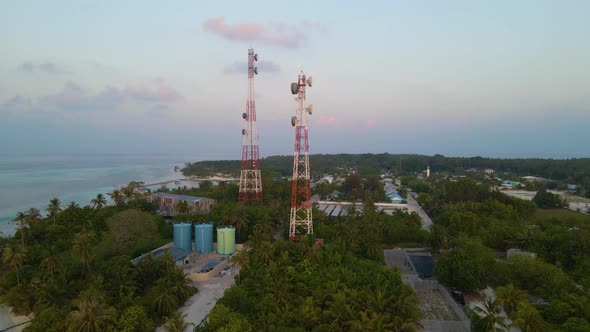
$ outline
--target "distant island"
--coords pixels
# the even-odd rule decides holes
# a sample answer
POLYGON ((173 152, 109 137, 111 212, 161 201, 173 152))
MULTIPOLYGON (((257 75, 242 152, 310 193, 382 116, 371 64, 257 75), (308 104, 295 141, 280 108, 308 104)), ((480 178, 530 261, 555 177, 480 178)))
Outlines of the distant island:
MULTIPOLYGON (((568 184, 576 186, 576 194, 590 198, 590 158, 554 159, 533 158, 529 159, 510 159, 475 157, 448 157, 438 154, 433 156, 410 154, 395 154, 383 153, 381 154, 318 154, 310 155, 310 162, 313 176, 320 177, 325 174, 345 174, 350 170, 358 171, 361 176, 378 175, 385 173, 389 173, 401 176, 425 171, 428 166, 432 172, 444 172, 455 174, 479 170, 488 170, 497 173, 506 173, 511 180, 518 180, 524 176, 533 176, 550 180, 549 189, 561 187, 565 188, 568 184)), ((185 176, 209 176, 219 174, 229 175, 235 177, 239 176, 240 160, 219 160, 217 161, 203 161, 186 164, 182 171, 185 176)), ((288 177, 292 175, 292 156, 277 155, 260 159, 262 172, 272 177, 288 177)))

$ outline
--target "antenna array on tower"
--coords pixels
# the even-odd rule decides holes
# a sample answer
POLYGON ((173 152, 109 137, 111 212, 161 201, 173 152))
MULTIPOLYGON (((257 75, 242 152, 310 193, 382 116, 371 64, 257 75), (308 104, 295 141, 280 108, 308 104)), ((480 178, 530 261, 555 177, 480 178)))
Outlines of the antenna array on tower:
POLYGON ((291 118, 291 123, 295 128, 295 136, 293 170, 291 200, 290 224, 289 237, 291 241, 298 241, 302 236, 313 234, 312 207, 310 185, 309 148, 308 129, 309 131, 308 114, 311 115, 312 111, 311 105, 306 106, 306 85, 311 86, 311 77, 306 77, 302 71, 298 77, 298 81, 291 84, 291 90, 292 94, 297 95, 296 101, 297 103, 296 116, 291 118))
POLYGON ((257 201, 263 202, 260 166, 258 138, 258 133, 256 123, 256 110, 254 98, 254 75, 258 74, 257 69, 254 65, 254 62, 258 61, 258 54, 255 54, 253 49, 248 49, 248 95, 246 103, 246 112, 241 115, 244 120, 244 129, 242 129, 243 141, 242 156, 239 187, 239 203, 245 205, 257 201))

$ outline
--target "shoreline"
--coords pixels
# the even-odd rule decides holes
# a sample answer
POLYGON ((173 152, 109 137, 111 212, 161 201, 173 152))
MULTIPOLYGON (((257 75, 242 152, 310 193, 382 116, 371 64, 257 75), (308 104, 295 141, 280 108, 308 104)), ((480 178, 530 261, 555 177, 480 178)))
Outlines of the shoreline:
MULTIPOLYGON (((53 196, 57 197, 65 204, 70 201, 74 201, 82 206, 87 205, 89 201, 99 193, 106 195, 114 188, 125 185, 131 181, 152 182, 168 181, 176 179, 182 173, 173 171, 175 166, 181 167, 182 163, 174 163, 165 163, 153 166, 147 165, 125 166, 123 169, 134 167, 140 168, 137 170, 127 170, 129 177, 123 180, 118 178, 114 185, 104 185, 104 183, 92 184, 93 188, 85 188, 74 190, 66 190, 59 193, 49 195, 45 198, 41 198, 33 202, 19 204, 23 208, 19 209, 12 207, 4 207, 0 206, 0 232, 0 236, 7 237, 14 235, 19 224, 12 222, 18 211, 25 211, 30 207, 38 208, 45 216, 45 209, 47 205, 47 201, 53 196), (145 170, 146 166, 148 171, 145 170)), ((95 175, 90 174, 89 178, 95 175)), ((0 190, 0 195, 4 193, 0 190)))

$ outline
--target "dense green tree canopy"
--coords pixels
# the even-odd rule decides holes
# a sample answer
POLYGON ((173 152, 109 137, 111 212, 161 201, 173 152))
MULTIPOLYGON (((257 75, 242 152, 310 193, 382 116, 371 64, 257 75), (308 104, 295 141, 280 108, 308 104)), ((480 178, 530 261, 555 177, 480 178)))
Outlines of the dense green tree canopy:
POLYGON ((161 226, 166 223, 159 217, 152 214, 153 206, 142 198, 131 195, 118 206, 104 206, 100 208, 83 207, 73 204, 62 210, 58 209, 58 200, 52 199, 49 206, 53 206, 47 218, 43 218, 35 211, 31 211, 31 218, 27 218, 28 213, 23 213, 27 228, 21 228, 14 237, 1 240, 4 266, 0 275, 0 301, 11 307, 15 314, 34 314, 34 318, 25 331, 149 331, 162 323, 164 314, 173 311, 196 291, 181 270, 177 270, 170 256, 159 259, 148 258, 136 264, 131 264, 131 256, 118 256, 117 253, 134 253, 138 248, 150 250, 170 240, 171 225, 161 226), (165 312, 155 305, 157 297, 164 290, 173 306, 165 312), (127 209, 132 203, 146 210, 127 209))
POLYGON ((147 248, 155 243, 159 236, 158 222, 160 222, 160 218, 147 212, 143 212, 138 210, 127 210, 111 216, 106 221, 109 231, 112 251, 116 254, 123 254, 132 255, 136 254, 139 250, 147 248))
POLYGON ((495 260, 495 256, 493 251, 482 244, 480 240, 476 239, 470 239, 466 237, 461 237, 456 240, 455 245, 452 249, 442 254, 439 258, 435 273, 441 282, 447 285, 467 291, 481 290, 487 286, 494 270, 495 260))

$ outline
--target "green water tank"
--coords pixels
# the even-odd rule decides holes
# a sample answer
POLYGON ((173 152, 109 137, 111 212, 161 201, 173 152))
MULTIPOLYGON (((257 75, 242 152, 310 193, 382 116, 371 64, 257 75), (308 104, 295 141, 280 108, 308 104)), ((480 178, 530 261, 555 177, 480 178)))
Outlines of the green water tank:
POLYGON ((226 254, 231 254, 235 253, 235 238, 236 234, 235 232, 235 228, 228 228, 228 229, 225 234, 226 238, 225 244, 226 248, 226 254))
POLYGON ((220 254, 229 255, 235 253, 235 228, 231 228, 225 227, 227 228, 217 228, 217 252, 220 254))

